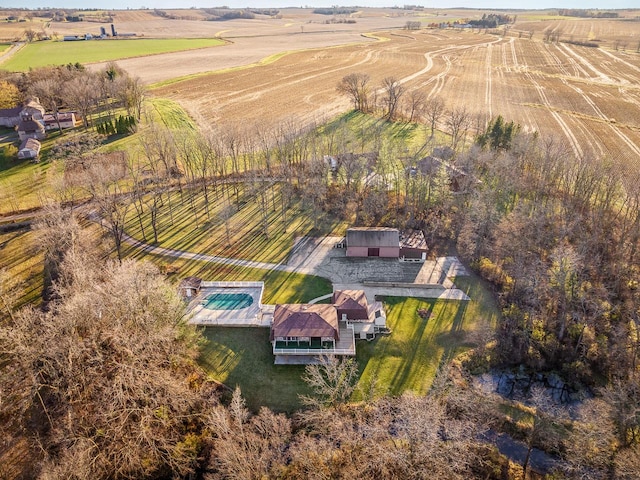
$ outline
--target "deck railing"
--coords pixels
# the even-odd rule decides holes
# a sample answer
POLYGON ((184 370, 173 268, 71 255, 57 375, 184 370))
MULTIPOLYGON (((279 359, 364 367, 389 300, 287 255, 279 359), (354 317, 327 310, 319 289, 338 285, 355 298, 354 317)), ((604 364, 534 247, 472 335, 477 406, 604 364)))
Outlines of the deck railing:
POLYGON ((341 349, 337 348, 277 348, 273 347, 273 355, 283 354, 290 355, 316 355, 320 354, 325 355, 355 355, 355 347, 346 349, 342 348, 341 349))

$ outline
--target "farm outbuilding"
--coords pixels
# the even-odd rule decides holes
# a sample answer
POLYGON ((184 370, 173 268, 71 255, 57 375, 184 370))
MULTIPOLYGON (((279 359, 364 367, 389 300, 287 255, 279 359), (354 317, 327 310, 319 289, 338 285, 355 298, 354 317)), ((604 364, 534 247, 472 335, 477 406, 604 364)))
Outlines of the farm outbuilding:
POLYGON ((45 114, 44 116, 45 128, 47 131, 51 130, 55 130, 59 127, 63 129, 71 128, 75 128, 77 120, 74 112, 60 112, 56 115, 52 114, 45 114))
POLYGON ((419 260, 423 261, 426 260, 426 254, 428 250, 426 240, 424 234, 421 230, 408 230, 402 232, 400 236, 400 256, 402 259, 419 260))
POLYGON ((32 159, 37 158, 41 149, 41 145, 39 141, 33 138, 26 138, 21 144, 19 148, 18 155, 18 159, 32 159))
POLYGON ((374 257, 399 258, 400 254, 400 234, 398 229, 385 227, 356 227, 347 229, 346 241, 347 257, 374 257))
POLYGON ((194 276, 184 278, 180 283, 179 288, 180 293, 183 298, 191 298, 197 295, 201 288, 202 283, 202 279, 194 276))
POLYGON ((20 113, 22 109, 21 105, 13 108, 7 109, 0 109, 0 126, 11 128, 17 126, 20 121, 20 113))

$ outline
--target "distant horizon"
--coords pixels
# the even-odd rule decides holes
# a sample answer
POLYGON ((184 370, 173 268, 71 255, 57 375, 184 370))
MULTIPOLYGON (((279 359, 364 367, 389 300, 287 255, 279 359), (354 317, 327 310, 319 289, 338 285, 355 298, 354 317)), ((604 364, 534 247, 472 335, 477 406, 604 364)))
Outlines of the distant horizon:
MULTIPOLYGON (((308 0, 298 5, 279 5, 280 1, 264 0, 239 0, 221 1, 216 3, 204 0, 155 0, 149 1, 139 0, 139 5, 131 5, 130 0, 114 0, 110 3, 110 8, 105 8, 104 1, 94 0, 8 0, 8 4, 1 7, 7 9, 16 8, 33 10, 41 8, 123 10, 153 9, 157 8, 168 9, 211 8, 225 6, 232 8, 317 8, 334 6, 336 2, 317 0, 308 0)), ((419 2, 404 2, 394 3, 387 0, 368 0, 362 3, 356 2, 350 5, 347 1, 343 6, 351 6, 375 8, 391 8, 406 4, 420 5, 427 9, 441 9, 446 10, 463 9, 473 9, 477 10, 490 9, 530 11, 568 8, 573 9, 594 9, 606 11, 617 10, 640 10, 637 0, 613 0, 606 2, 599 0, 565 0, 558 2, 551 1, 523 0, 515 9, 513 0, 460 0, 456 6, 445 5, 449 1, 419 2)), ((287 0, 281 0, 284 4, 287 0)))

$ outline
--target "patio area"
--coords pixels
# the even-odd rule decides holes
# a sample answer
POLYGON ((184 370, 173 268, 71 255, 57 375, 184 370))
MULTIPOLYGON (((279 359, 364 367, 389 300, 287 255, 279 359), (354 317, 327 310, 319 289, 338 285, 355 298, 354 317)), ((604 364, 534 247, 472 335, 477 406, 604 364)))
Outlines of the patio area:
POLYGON ((270 326, 270 318, 262 315, 262 299, 264 287, 264 282, 209 282, 203 281, 199 292, 189 303, 191 317, 189 323, 201 325, 216 326, 241 327, 270 326), (234 307, 233 302, 225 304, 224 299, 233 296, 246 300, 238 303, 238 308, 234 307), (218 301, 216 297, 220 297, 224 301, 218 301))

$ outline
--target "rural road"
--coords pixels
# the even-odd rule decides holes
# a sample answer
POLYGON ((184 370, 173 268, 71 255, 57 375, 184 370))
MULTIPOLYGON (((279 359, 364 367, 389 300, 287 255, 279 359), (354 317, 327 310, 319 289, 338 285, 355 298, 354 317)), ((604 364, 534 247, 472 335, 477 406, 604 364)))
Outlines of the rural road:
POLYGON ((17 42, 12 45, 7 51, 0 55, 0 64, 7 60, 20 50, 25 44, 25 42, 17 42))

